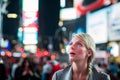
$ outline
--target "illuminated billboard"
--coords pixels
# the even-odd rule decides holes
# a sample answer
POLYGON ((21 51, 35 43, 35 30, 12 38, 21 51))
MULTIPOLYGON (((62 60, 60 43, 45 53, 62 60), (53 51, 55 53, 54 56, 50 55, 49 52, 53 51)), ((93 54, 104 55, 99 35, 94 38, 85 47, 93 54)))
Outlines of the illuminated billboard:
POLYGON ((109 34, 108 35, 109 41, 113 41, 120 40, 120 3, 117 3, 115 4, 109 7, 111 8, 108 10, 110 10, 109 13, 110 18, 109 19, 109 26, 108 30, 109 34))
POLYGON ((60 20, 72 20, 77 18, 78 16, 77 17, 77 12, 75 8, 64 8, 60 10, 60 20))
POLYGON ((39 0, 22 0, 22 21, 23 27, 22 25, 23 31, 22 37, 23 35, 22 39, 24 40, 22 40, 24 47, 24 49, 31 52, 36 53, 37 46, 38 40, 38 5, 39 1, 38 3, 39 0), (29 48, 28 46, 29 44, 29 48))
POLYGON ((86 22, 87 20, 86 25, 86 29, 88 30, 86 30, 88 34, 90 34, 94 39, 97 44, 101 43, 105 43, 109 40, 107 38, 108 34, 107 31, 108 23, 107 18, 108 20, 108 15, 107 17, 108 13, 107 15, 108 9, 106 8, 99 10, 95 12, 87 14, 87 15, 86 19, 87 17, 86 22))
MULTIPOLYGON (((92 0, 87 2, 91 2, 91 3, 87 5, 83 5, 83 4, 85 0, 74 0, 74 5, 77 10, 77 11, 79 15, 83 15, 87 14, 87 13, 100 8, 103 6, 104 6, 104 5, 106 1, 104 0, 95 0, 93 3, 92 0)), ((86 0, 86 1, 87 1, 88 0, 86 0)))
POLYGON ((37 44, 38 42, 38 35, 37 28, 33 27, 29 28, 24 28, 23 37, 23 44, 37 44))
POLYGON ((38 0, 28 0, 30 1, 26 0, 23 0, 22 11, 23 9, 22 15, 22 19, 23 23, 22 21, 23 25, 23 44, 37 44, 38 42, 38 0))
POLYGON ((22 2, 23 6, 22 4, 22 10, 25 11, 29 12, 33 11, 35 11, 33 12, 38 11, 38 0, 23 0, 22 2))

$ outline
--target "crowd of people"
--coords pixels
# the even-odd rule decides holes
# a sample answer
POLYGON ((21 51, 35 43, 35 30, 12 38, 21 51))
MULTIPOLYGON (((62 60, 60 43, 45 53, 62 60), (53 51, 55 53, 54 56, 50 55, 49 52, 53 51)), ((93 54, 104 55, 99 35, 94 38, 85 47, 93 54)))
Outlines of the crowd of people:
POLYGON ((53 74, 55 74, 52 72, 56 72, 54 71, 56 68, 56 71, 60 69, 64 68, 65 67, 61 65, 60 62, 54 59, 53 61, 51 58, 51 56, 46 56, 42 58, 40 58, 33 56, 35 57, 31 56, 28 56, 24 58, 18 58, 3 56, 5 57, 1 57, 0 60, 0 80, 51 80, 53 74))

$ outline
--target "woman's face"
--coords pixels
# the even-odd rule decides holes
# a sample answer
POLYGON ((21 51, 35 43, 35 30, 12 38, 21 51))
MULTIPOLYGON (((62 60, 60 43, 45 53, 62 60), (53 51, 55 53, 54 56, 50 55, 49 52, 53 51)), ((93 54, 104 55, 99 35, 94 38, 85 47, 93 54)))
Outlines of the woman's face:
POLYGON ((78 37, 73 37, 70 43, 69 56, 71 61, 80 61, 87 60, 87 58, 91 55, 89 51, 86 47, 85 43, 78 37))

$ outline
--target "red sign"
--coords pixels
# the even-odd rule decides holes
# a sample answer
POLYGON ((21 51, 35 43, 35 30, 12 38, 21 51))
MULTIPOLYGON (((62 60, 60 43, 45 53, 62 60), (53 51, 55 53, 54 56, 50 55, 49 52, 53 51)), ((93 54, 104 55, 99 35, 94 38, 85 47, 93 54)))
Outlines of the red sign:
POLYGON ((82 3, 83 2, 79 2, 76 7, 78 12, 80 15, 84 15, 88 12, 92 11, 99 8, 103 6, 105 2, 105 0, 98 0, 96 1, 91 4, 87 6, 83 6, 82 3))

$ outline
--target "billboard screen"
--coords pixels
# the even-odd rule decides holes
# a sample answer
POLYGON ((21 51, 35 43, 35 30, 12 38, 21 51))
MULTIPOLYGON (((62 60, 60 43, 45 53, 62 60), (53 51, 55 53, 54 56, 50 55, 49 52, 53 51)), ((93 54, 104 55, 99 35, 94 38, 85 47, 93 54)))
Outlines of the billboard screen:
POLYGON ((87 14, 87 15, 86 19, 87 17, 86 22, 87 20, 86 25, 86 30, 87 28, 86 32, 92 36, 97 44, 102 43, 106 43, 107 41, 107 28, 108 24, 107 19, 108 17, 107 16, 108 14, 107 13, 108 9, 106 8, 99 10, 95 12, 87 14))
POLYGON ((110 16, 109 21, 109 26, 108 30, 109 34, 108 35, 109 41, 111 41, 120 40, 120 3, 117 3, 115 4, 109 7, 111 8, 108 10, 110 10, 109 13, 109 18, 110 16))

